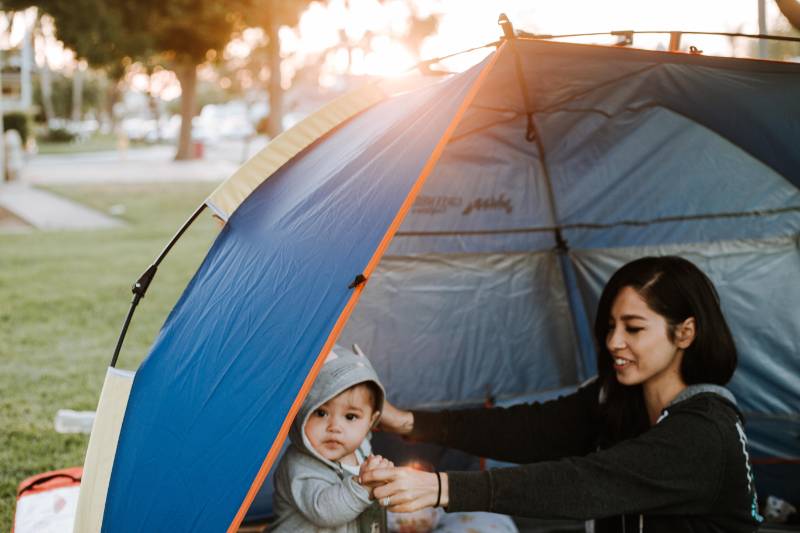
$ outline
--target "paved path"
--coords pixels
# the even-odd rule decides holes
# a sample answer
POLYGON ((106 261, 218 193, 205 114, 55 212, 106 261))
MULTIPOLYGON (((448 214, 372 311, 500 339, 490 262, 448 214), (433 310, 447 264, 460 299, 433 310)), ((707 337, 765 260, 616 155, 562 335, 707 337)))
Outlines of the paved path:
POLYGON ((208 158, 190 161, 173 161, 174 148, 166 146, 130 150, 125 153, 114 151, 82 154, 62 155, 38 155, 29 160, 22 173, 22 181, 33 184, 46 184, 51 185, 89 183, 170 182, 181 181, 221 181, 229 177, 239 166, 238 162, 217 158, 208 158))
POLYGON ((224 141, 207 147, 204 160, 174 162, 174 148, 169 146, 131 149, 123 153, 116 151, 60 155, 36 155, 28 160, 18 181, 12 184, 0 184, 0 232, 21 231, 25 227, 16 220, 3 219, 2 208, 34 228, 42 230, 101 229, 121 226, 122 222, 110 216, 35 187, 35 185, 66 185, 88 183, 126 183, 204 181, 222 181, 232 175, 245 159, 252 156, 266 144, 265 139, 256 139, 247 144, 237 141, 224 141))
MULTIPOLYGON (((118 227, 124 225, 121 221, 72 201, 63 198, 54 194, 35 188, 23 183, 0 185, 0 206, 37 229, 44 230, 70 230, 103 229, 118 227)), ((18 226, 14 231, 19 231, 18 226)))

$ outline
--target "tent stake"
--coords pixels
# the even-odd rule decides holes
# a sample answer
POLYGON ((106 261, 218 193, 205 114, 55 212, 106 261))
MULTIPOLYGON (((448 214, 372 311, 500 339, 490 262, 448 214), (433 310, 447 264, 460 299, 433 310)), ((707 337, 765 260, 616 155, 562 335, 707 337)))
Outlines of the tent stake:
POLYGON ((132 287, 133 298, 129 310, 125 319, 110 363, 110 367, 115 367, 126 334, 134 312, 140 300, 144 297, 149 286, 157 271, 158 267, 177 241, 207 206, 203 202, 186 221, 176 233, 152 264, 145 270, 137 280, 132 287))

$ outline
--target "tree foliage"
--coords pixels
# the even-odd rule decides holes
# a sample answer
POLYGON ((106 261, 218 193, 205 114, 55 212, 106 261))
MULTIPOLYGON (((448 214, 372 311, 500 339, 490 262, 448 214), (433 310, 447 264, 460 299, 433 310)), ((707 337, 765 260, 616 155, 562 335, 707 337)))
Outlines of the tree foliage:
POLYGON ((243 20, 255 0, 12 0, 3 4, 6 8, 21 9, 34 5, 54 18, 58 37, 81 58, 85 58, 92 66, 115 69, 121 74, 123 70, 118 68, 133 61, 157 62, 177 73, 182 90, 182 126, 176 158, 185 159, 191 157, 191 120, 195 113, 196 67, 205 61, 210 51, 220 52, 235 31, 243 27, 243 20))
POLYGON ((143 30, 142 24, 128 17, 137 2, 129 0, 7 0, 2 3, 6 9, 23 9, 34 5, 43 13, 50 15, 55 21, 57 38, 93 67, 107 67, 114 64, 119 64, 127 57, 139 57, 146 54, 149 48, 149 37, 143 30))

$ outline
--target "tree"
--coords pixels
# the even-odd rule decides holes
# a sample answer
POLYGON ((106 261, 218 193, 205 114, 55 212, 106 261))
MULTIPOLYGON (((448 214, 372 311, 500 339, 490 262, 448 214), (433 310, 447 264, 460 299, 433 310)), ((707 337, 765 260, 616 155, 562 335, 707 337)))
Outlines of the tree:
MULTIPOLYGON (((45 34, 41 17, 46 14, 52 18, 55 29, 55 37, 63 42, 65 46, 73 50, 79 58, 86 60, 90 67, 104 70, 110 82, 106 99, 109 115, 113 123, 114 117, 110 110, 118 96, 118 85, 132 59, 146 56, 150 48, 149 39, 139 19, 128 17, 128 11, 134 3, 129 1, 110 2, 105 0, 5 0, 3 6, 21 10, 35 5, 39 10, 36 28, 41 34, 45 34)), ((51 98, 51 73, 46 61, 40 69, 42 99, 48 124, 55 114, 51 98)))
MULTIPOLYGON (((192 119, 196 112, 197 68, 211 56, 220 53, 229 40, 233 32, 243 27, 242 16, 251 6, 251 0, 145 0, 136 2, 136 14, 146 22, 146 29, 151 39, 152 50, 157 52, 165 67, 174 71, 181 86, 181 126, 176 160, 192 159, 191 142, 192 119)), ((118 0, 102 0, 113 5, 118 0)))
POLYGON ((92 66, 103 66, 122 63, 126 58, 145 61, 154 57, 175 72, 181 87, 181 127, 176 159, 188 159, 192 157, 191 144, 191 123, 196 111, 196 93, 197 67, 204 62, 212 51, 219 52, 228 41, 234 30, 242 27, 242 16, 252 8, 252 0, 11 0, 22 6, 36 5, 53 17, 57 28, 57 36, 80 57, 86 59, 92 66))
POLYGON ((270 104, 270 110, 267 122, 267 133, 272 139, 282 131, 282 124, 283 92, 281 80, 281 65, 280 46, 278 32, 281 26, 296 26, 302 13, 311 2, 307 0, 254 0, 250 10, 245 15, 245 22, 249 25, 259 27, 264 30, 268 40, 266 50, 270 75, 268 89, 270 104))

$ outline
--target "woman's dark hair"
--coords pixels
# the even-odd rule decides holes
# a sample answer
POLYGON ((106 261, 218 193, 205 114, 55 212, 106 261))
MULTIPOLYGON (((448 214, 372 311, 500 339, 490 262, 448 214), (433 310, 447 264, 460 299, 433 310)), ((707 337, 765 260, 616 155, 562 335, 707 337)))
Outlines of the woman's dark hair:
POLYGON ((724 385, 731 379, 737 364, 737 354, 734 341, 722 313, 718 294, 709 278, 690 261, 676 256, 640 258, 624 265, 611 276, 600 297, 594 328, 594 335, 597 346, 599 382, 605 398, 603 409, 608 437, 614 441, 635 436, 649 427, 641 386, 623 386, 617 380, 612 358, 606 346, 612 306, 619 292, 626 287, 632 287, 652 310, 664 317, 668 325, 667 335, 672 341, 676 326, 692 316, 695 321, 695 339, 685 350, 680 370, 683 379, 687 384, 708 383, 724 385))

